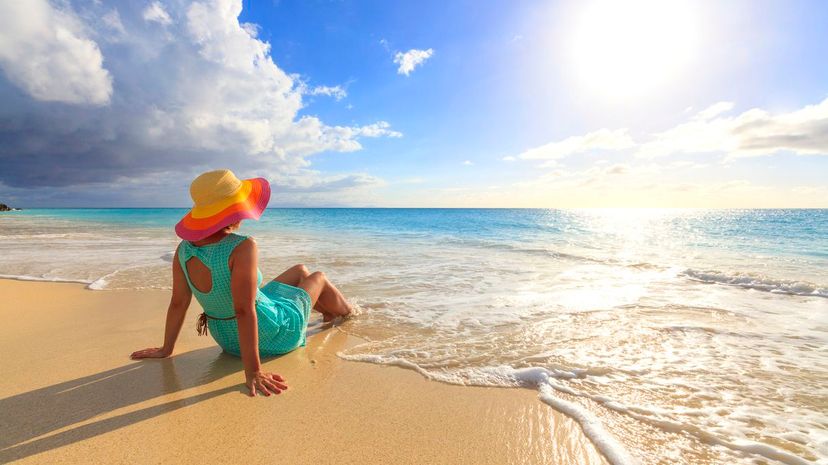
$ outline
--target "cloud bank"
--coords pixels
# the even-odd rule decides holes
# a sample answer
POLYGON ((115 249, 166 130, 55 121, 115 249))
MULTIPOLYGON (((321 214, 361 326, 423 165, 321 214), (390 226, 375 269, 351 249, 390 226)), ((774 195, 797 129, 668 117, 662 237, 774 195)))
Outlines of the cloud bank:
POLYGON ((734 106, 728 102, 720 102, 697 114, 692 120, 656 134, 650 140, 639 147, 637 157, 649 158, 685 153, 721 152, 732 158, 770 155, 785 151, 800 155, 828 155, 828 97, 822 102, 789 112, 776 114, 757 108, 749 110, 735 116, 723 115, 734 106))
POLYGON ((651 134, 640 142, 634 141, 628 134, 628 129, 603 129, 579 136, 574 136, 527 150, 520 154, 517 158, 552 160, 561 159, 575 154, 596 151, 632 151, 637 158, 654 158, 680 154, 719 153, 728 158, 766 156, 781 152, 788 152, 799 155, 828 155, 828 97, 821 102, 792 111, 776 114, 757 108, 751 109, 734 116, 726 116, 734 107, 733 102, 719 102, 695 114, 688 120, 664 131, 651 134))
POLYGON ((402 136, 383 120, 360 126, 329 125, 312 115, 301 115, 304 94, 328 95, 339 100, 347 95, 340 86, 307 88, 299 79, 282 71, 270 56, 270 44, 258 39, 256 25, 238 23, 242 0, 120 2, 32 0, 0 3, 0 172, 0 184, 15 188, 56 188, 82 185, 111 186, 136 184, 136 179, 177 179, 185 187, 195 172, 218 167, 231 167, 241 175, 262 175, 283 179, 293 173, 301 179, 301 189, 312 189, 314 182, 328 190, 375 183, 376 179, 364 174, 344 174, 326 177, 307 168, 310 155, 326 151, 349 152, 361 149, 360 138, 402 136))

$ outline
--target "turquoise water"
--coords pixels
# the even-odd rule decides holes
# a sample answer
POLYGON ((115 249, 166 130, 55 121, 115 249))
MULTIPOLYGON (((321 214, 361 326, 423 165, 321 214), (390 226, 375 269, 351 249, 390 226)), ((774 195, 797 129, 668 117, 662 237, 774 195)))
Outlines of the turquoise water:
MULTIPOLYGON (((628 215, 633 218, 650 213, 661 216, 662 226, 670 229, 675 235, 669 239, 684 239, 686 246, 704 248, 724 248, 741 251, 810 256, 828 259, 828 209, 710 210, 568 210, 524 209, 364 209, 358 208, 310 209, 269 209, 264 217, 251 228, 257 231, 300 230, 308 228, 333 232, 346 231, 366 234, 419 235, 480 239, 533 240, 543 239, 580 240, 600 239, 602 235, 612 235, 613 230, 595 230, 593 219, 607 213, 614 217, 628 215)), ((175 208, 147 209, 35 209, 14 213, 26 217, 48 217, 115 224, 127 226, 168 228, 182 217, 188 210, 175 208)))
MULTIPOLYGON (((450 383, 537 388, 540 400, 576 419, 611 463, 828 463, 828 210, 649 210, 435 209, 269 209, 260 222, 244 222, 242 232, 257 236, 264 275, 272 277, 296 262, 324 270, 362 311, 339 328, 370 341, 340 354, 350 360, 404 366, 433 379, 450 383)), ((185 209, 44 209, 0 214, 0 276, 24 279, 78 281, 94 290, 169 288, 170 259, 178 241, 171 229, 185 209)))

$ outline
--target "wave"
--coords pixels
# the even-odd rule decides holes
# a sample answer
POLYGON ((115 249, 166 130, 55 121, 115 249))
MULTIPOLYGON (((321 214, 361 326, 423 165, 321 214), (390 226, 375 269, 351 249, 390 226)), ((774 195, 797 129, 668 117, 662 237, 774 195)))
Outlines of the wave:
POLYGON ((583 369, 571 370, 548 369, 541 367, 517 368, 509 366, 490 366, 447 371, 439 370, 429 370, 411 361, 391 355, 369 354, 350 354, 346 352, 336 353, 341 358, 352 361, 396 366, 416 371, 428 379, 455 385, 498 387, 523 387, 537 390, 541 401, 577 422, 586 436, 607 460, 611 465, 627 465, 639 463, 616 438, 605 429, 602 420, 587 408, 574 401, 564 399, 556 393, 587 399, 613 411, 670 433, 677 433, 690 435, 705 443, 719 445, 731 450, 758 456, 790 465, 806 465, 810 462, 788 451, 767 444, 744 439, 729 439, 697 426, 666 418, 657 408, 623 404, 605 396, 581 392, 560 381, 583 377, 583 369))
POLYGON ((637 267, 649 267, 658 268, 657 265, 646 263, 628 263, 610 258, 600 258, 572 253, 565 252, 552 248, 533 246, 528 244, 512 243, 487 239, 471 239, 443 238, 442 242, 446 244, 452 244, 518 253, 534 256, 554 258, 576 262, 583 262, 614 265, 619 265, 637 267))
POLYGON ((26 275, 18 275, 0 274, 0 279, 7 279, 23 281, 51 282, 62 283, 69 283, 86 284, 88 288, 94 281, 76 279, 59 277, 42 277, 26 275))
POLYGON ((818 297, 828 298, 828 287, 824 287, 814 283, 802 281, 775 279, 760 275, 745 273, 727 273, 716 271, 711 271, 687 269, 679 274, 692 280, 712 284, 720 284, 773 293, 792 295, 818 297))
POLYGON ((414 363, 399 357, 374 354, 349 354, 339 351, 338 356, 346 360, 396 366, 413 370, 429 379, 455 385, 501 387, 522 387, 539 389, 541 400, 578 423, 587 437, 612 465, 631 465, 637 463, 610 433, 604 429, 599 418, 581 406, 552 396, 544 387, 550 379, 568 379, 578 377, 578 373, 562 370, 551 371, 541 367, 517 369, 508 366, 496 367, 485 367, 459 370, 455 373, 443 371, 436 372, 425 369, 414 363))

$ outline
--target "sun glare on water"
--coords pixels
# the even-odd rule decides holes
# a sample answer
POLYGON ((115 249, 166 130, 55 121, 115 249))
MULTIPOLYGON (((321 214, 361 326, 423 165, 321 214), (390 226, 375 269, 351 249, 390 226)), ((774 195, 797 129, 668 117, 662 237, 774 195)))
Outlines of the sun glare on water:
POLYGON ((690 2, 679 0, 638 0, 624 1, 600 0, 584 4, 576 16, 570 50, 572 60, 578 80, 589 92, 612 98, 625 98, 639 96, 675 79, 683 72, 688 72, 689 65, 696 51, 698 36, 696 12, 690 2))

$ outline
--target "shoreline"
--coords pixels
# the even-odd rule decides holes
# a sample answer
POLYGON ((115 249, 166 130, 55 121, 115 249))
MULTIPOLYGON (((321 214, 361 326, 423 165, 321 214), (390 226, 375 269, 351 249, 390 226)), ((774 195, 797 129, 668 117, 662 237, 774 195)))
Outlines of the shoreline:
POLYGON ((361 341, 340 331, 311 321, 307 346, 277 358, 263 359, 263 368, 284 375, 290 388, 280 396, 250 398, 245 394, 240 359, 222 353, 211 337, 198 337, 192 327, 199 304, 189 312, 173 358, 132 362, 128 353, 161 341, 169 290, 114 290, 88 293, 84 284, 0 279, 0 316, 10 327, 1 343, 5 381, 0 388, 0 462, 41 463, 136 463, 239 463, 272 463, 277 460, 292 463, 455 463, 459 464, 550 463, 607 463, 573 420, 542 403, 533 390, 450 385, 428 380, 410 369, 342 360, 336 353, 361 341))

